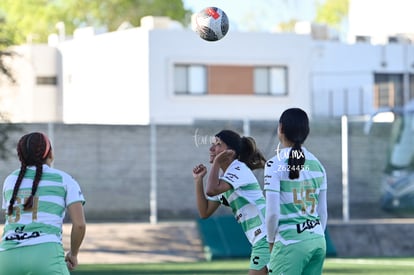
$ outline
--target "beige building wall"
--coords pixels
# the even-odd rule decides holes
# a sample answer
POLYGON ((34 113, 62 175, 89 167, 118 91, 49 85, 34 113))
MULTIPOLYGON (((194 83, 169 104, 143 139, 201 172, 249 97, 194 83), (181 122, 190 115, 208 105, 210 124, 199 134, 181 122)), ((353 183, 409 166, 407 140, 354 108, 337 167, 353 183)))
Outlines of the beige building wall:
POLYGON ((4 114, 13 122, 62 122, 61 110, 62 106, 61 97, 61 90, 59 84, 59 55, 57 49, 46 45, 34 45, 28 44, 11 48, 11 50, 15 53, 11 59, 7 61, 10 65, 14 77, 16 81, 14 84, 7 81, 1 82, 0 97, 0 110, 4 114))

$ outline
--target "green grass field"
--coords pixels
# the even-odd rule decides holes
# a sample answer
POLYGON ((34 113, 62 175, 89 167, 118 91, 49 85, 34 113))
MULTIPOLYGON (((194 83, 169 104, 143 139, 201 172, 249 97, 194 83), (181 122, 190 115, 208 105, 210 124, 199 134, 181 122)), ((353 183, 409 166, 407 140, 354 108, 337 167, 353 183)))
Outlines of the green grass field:
MULTIPOLYGON (((116 264, 82 265, 72 274, 77 275, 133 275, 149 274, 154 275, 181 275, 186 274, 199 275, 247 275, 248 260, 218 260, 209 262, 184 263, 140 264, 116 264)), ((399 275, 414 274, 414 258, 366 258, 350 259, 328 258, 325 262, 323 275, 359 274, 386 275, 399 275)))

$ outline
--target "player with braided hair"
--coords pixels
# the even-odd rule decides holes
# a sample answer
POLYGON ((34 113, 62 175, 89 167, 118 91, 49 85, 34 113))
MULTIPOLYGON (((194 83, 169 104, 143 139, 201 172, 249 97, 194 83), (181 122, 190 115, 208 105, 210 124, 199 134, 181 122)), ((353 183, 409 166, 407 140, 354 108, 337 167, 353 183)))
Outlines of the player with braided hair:
POLYGON ((78 264, 77 254, 84 237, 86 225, 83 207, 85 201, 78 183, 68 174, 60 170, 51 167, 54 157, 53 151, 49 139, 45 134, 38 132, 32 132, 21 137, 17 146, 17 153, 21 164, 20 168, 9 175, 4 181, 2 197, 3 197, 2 207, 6 212, 6 218, 3 235, 0 244, 0 275, 35 274, 39 275, 50 274, 69 274, 69 270, 73 270, 78 264), (68 211, 72 224, 70 251, 65 256, 62 244, 62 226, 66 210, 68 211))

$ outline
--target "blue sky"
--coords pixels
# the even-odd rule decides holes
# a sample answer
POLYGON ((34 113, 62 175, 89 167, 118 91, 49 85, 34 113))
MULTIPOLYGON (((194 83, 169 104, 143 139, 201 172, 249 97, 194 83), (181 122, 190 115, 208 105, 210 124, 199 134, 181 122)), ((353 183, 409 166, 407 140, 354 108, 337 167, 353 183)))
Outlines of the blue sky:
POLYGON ((212 6, 220 8, 226 13, 229 18, 231 26, 230 27, 239 31, 273 31, 279 23, 288 21, 292 19, 310 21, 315 18, 316 10, 316 3, 324 0, 183 0, 185 7, 194 11, 197 12, 206 7, 212 6))

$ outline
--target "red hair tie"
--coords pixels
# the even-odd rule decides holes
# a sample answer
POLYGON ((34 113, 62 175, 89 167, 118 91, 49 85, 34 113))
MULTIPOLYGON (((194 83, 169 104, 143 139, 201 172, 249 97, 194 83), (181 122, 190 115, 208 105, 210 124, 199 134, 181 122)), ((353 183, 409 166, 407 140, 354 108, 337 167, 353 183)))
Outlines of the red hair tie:
POLYGON ((42 157, 42 159, 45 159, 49 153, 51 146, 50 142, 46 135, 42 133, 42 135, 46 143, 46 148, 44 153, 42 157))

